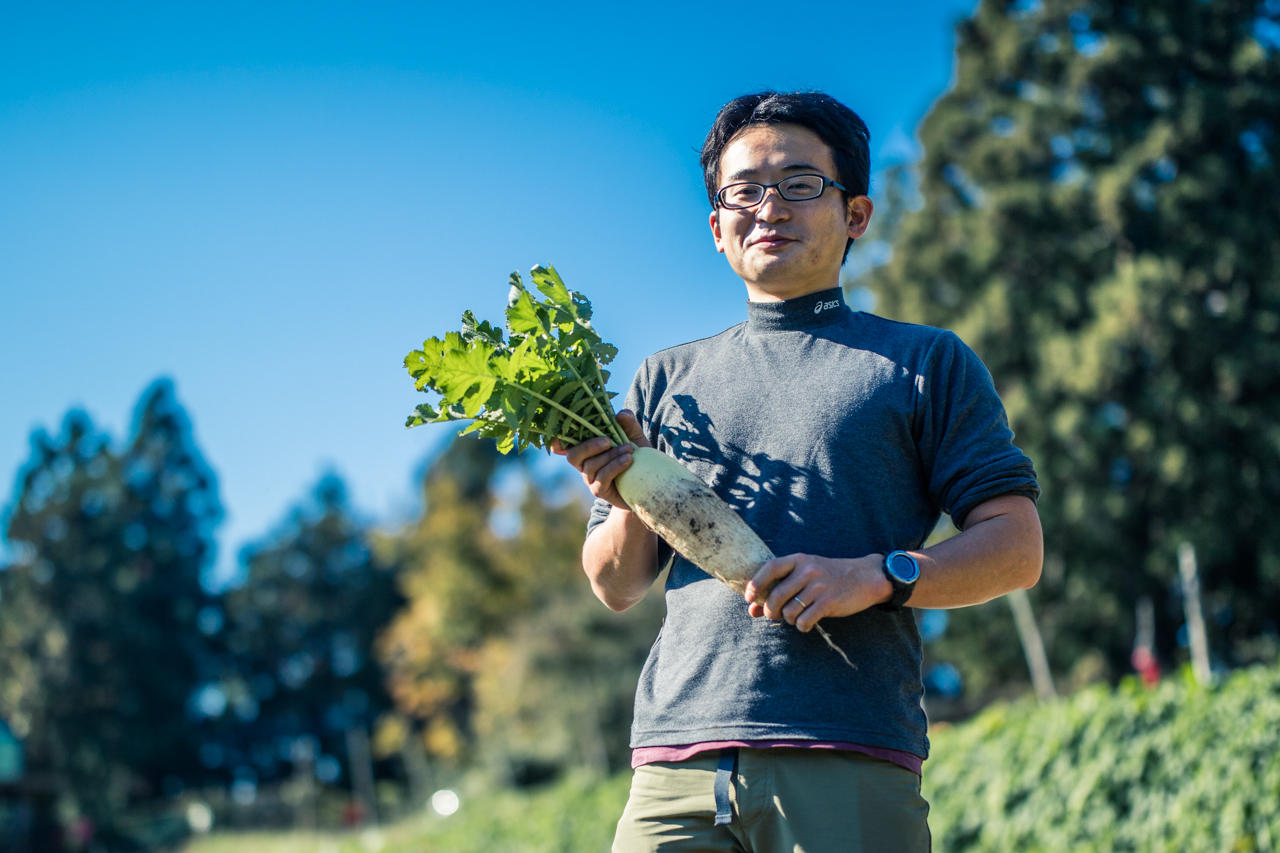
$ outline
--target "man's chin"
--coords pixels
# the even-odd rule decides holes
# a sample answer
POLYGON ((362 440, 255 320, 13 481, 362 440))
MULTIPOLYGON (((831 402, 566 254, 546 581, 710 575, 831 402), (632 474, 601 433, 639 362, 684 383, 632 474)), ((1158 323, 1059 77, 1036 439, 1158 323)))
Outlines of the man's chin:
POLYGON ((783 283, 794 276, 796 264, 789 258, 781 256, 776 253, 760 253, 749 259, 744 270, 746 274, 741 276, 745 279, 750 276, 751 280, 759 282, 763 284, 771 281, 783 283))

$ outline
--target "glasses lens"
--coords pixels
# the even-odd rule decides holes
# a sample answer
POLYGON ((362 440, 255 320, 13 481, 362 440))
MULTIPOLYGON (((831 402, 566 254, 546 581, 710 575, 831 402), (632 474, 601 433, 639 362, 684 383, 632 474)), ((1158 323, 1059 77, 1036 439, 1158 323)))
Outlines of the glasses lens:
POLYGON ((753 183, 738 183, 723 188, 720 193, 721 204, 729 208, 741 208, 753 206, 759 202, 763 196, 764 190, 761 185, 753 183))
POLYGON ((782 181, 778 186, 779 191, 785 199, 796 201, 812 199, 822 194, 824 186, 823 179, 816 175, 798 175, 782 181))

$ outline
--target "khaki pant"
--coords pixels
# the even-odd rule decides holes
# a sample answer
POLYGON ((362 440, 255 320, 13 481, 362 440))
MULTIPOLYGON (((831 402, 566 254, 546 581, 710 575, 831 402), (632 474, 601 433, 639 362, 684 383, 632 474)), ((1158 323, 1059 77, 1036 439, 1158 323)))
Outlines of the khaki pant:
POLYGON ((741 749, 729 792, 733 820, 727 825, 715 825, 714 781, 720 753, 712 752, 681 762, 646 765, 635 769, 629 800, 617 828, 612 853, 720 851, 743 853, 911 853, 930 850, 931 841, 927 821, 929 806, 920 793, 920 778, 903 767, 856 753, 819 749, 741 749))

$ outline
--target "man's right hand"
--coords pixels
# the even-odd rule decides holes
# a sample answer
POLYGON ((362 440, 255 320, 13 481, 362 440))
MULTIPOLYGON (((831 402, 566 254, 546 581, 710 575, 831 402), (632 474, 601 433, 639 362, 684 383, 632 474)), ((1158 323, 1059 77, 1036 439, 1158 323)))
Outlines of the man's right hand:
POLYGON ((623 510, 630 509, 616 489, 615 479, 631 465, 634 446, 645 447, 650 446, 634 414, 624 409, 618 413, 617 420, 631 443, 616 446, 607 437, 595 437, 567 449, 558 440, 552 443, 553 452, 565 456, 571 465, 579 471, 592 494, 623 510))

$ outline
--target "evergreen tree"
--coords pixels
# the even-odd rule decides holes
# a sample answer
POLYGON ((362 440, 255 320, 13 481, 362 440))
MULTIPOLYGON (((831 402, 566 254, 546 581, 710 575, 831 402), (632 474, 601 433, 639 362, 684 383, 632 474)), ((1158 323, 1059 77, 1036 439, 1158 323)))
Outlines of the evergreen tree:
POLYGON ((294 509, 278 531, 242 551, 245 580, 222 596, 225 625, 218 636, 227 655, 219 684, 208 686, 212 697, 205 713, 218 719, 212 754, 223 773, 257 781, 277 781, 296 772, 299 761, 313 765, 323 782, 349 782, 348 733, 369 734, 379 716, 390 708, 383 670, 374 654, 375 637, 401 603, 395 584, 395 566, 375 554, 369 528, 353 516, 343 482, 334 474, 320 479, 307 500, 294 509))
POLYGON ((48 780, 56 792, 60 813, 94 824, 96 837, 110 844, 131 806, 157 798, 194 769, 187 702, 207 661, 195 619, 206 597, 199 580, 212 552, 211 532, 221 514, 213 478, 195 446, 188 423, 169 382, 160 381, 143 393, 128 450, 117 455, 83 412, 69 413, 58 438, 38 430, 32 437, 32 458, 21 474, 6 533, 19 558, 0 577, 0 710, 25 740, 31 775, 48 780))
POLYGON ((159 380, 144 393, 136 412, 130 441, 120 460, 124 488, 119 509, 121 542, 133 557, 117 585, 128 590, 127 618, 119 625, 118 672, 123 712, 133 716, 145 737, 129 736, 123 745, 122 760, 148 781, 149 793, 159 794, 165 779, 192 782, 199 776, 191 703, 195 690, 216 672, 209 620, 216 617, 216 605, 208 583, 214 556, 214 532, 223 515, 214 473, 195 444, 188 418, 176 397, 171 381, 159 380))
MULTIPOLYGON (((921 208, 901 221, 890 261, 868 277, 883 314, 954 329, 980 353, 994 374, 1020 442, 1039 466, 1048 557, 1045 578, 1033 597, 1044 619, 1051 655, 1062 669, 1099 651, 1113 674, 1125 670, 1133 638, 1135 603, 1145 595, 1157 603, 1159 653, 1175 658, 1182 613, 1176 582, 1176 548, 1184 540, 1197 548, 1217 652, 1228 663, 1276 653, 1276 613, 1280 611, 1280 530, 1268 519, 1280 502, 1280 402, 1271 391, 1280 381, 1280 108, 1280 3, 1233 0, 983 0, 973 18, 959 25, 954 87, 938 101, 922 125, 921 208)), ((989 607, 952 621, 954 631, 967 619, 1009 618, 989 607)), ((1012 667, 1018 659, 1007 647, 988 652, 1012 667)))
POLYGON ((89 687, 96 664, 108 658, 111 650, 100 639, 108 631, 113 599, 102 576, 109 573, 108 556, 117 542, 110 524, 100 524, 100 509, 119 487, 118 464, 108 449, 106 437, 97 433, 84 412, 68 413, 59 437, 38 431, 31 436, 32 457, 20 475, 15 504, 9 511, 7 536, 17 558, 0 576, 0 712, 24 744, 27 777, 45 780, 35 805, 35 821, 44 842, 58 845, 59 810, 96 816, 117 803, 95 804, 95 793, 118 781, 102 747, 98 721, 110 715, 114 697, 108 689, 89 687))

